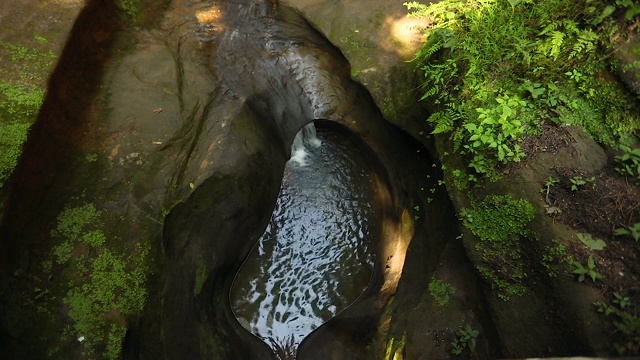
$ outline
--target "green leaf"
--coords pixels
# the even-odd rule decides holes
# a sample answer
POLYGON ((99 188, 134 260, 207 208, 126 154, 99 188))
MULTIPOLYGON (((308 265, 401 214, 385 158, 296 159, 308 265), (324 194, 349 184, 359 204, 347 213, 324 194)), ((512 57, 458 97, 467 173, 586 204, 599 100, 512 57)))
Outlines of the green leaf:
POLYGON ((602 250, 606 247, 606 243, 602 240, 601 239, 593 238, 591 234, 585 233, 578 233, 577 236, 583 244, 592 250, 596 250, 598 251, 602 250))
POLYGON ((617 8, 613 5, 609 5, 608 7, 607 5, 600 15, 600 18, 605 18, 611 15, 616 9, 617 8))
POLYGON ((639 14, 640 14, 640 5, 636 5, 638 4, 634 5, 626 11, 625 16, 626 19, 630 21, 639 14))
POLYGON ((508 1, 512 7, 513 8, 522 2, 522 0, 508 0, 508 1))

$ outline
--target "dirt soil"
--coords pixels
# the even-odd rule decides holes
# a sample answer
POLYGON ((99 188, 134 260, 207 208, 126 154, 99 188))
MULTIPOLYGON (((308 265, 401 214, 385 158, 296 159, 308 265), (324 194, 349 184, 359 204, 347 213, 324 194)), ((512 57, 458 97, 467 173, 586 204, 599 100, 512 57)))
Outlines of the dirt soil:
MULTIPOLYGON (((570 256, 567 260, 571 269, 576 269, 572 262, 576 261, 586 267, 590 256, 595 260, 595 270, 604 277, 595 282, 588 278, 585 280, 597 288, 603 296, 608 297, 615 293, 630 297, 632 303, 640 297, 640 243, 630 235, 615 236, 615 228, 640 223, 640 185, 637 180, 620 174, 616 170, 615 154, 608 154, 608 162, 601 169, 589 172, 575 166, 556 166, 550 170, 550 178, 540 183, 541 195, 544 200, 547 214, 553 221, 563 223, 569 226, 579 234, 589 234, 595 239, 601 239, 607 244, 601 251, 591 250, 577 241, 570 244, 567 249, 570 256), (586 183, 580 185, 574 184, 579 177, 586 183)), ((527 139, 523 145, 523 149, 527 154, 527 160, 513 167, 521 167, 542 153, 547 152, 556 155, 563 148, 575 153, 573 146, 576 142, 569 130, 551 123, 542 124, 541 134, 527 139)), ((636 340, 620 345, 626 348, 625 353, 638 353, 640 341, 636 340)), ((612 326, 610 333, 611 339, 616 344, 619 330, 612 326)))
MULTIPOLYGON (((600 170, 593 172, 587 172, 581 169, 564 166, 553 167, 550 177, 555 181, 548 187, 546 181, 541 184, 541 195, 546 203, 547 215, 555 221, 568 225, 579 233, 589 233, 595 238, 603 239, 607 245, 603 251, 595 252, 596 270, 605 276, 604 280, 597 283, 605 292, 613 292, 624 293, 632 297, 640 294, 640 244, 629 235, 623 236, 615 236, 615 229, 625 225, 640 223, 640 184, 633 179, 619 174, 615 169, 615 161, 611 157, 608 163, 600 170), (572 188, 573 183, 579 176, 587 183, 572 188)), ((542 153, 558 154, 560 150, 571 147, 576 141, 567 129, 548 122, 543 122, 540 134, 527 138, 522 147, 528 158, 520 164, 513 164, 514 167, 521 167, 542 153)), ((573 246, 570 251, 578 262, 585 264, 591 251, 585 246, 573 246)))
POLYGON ((614 230, 623 225, 640 223, 640 187, 631 179, 620 175, 615 171, 614 164, 609 164, 598 173, 585 173, 577 169, 561 167, 555 169, 559 183, 551 187, 546 199, 548 206, 558 209, 548 214, 555 219, 569 225, 580 233, 590 233, 593 237, 603 239, 607 245, 603 251, 589 252, 586 247, 578 246, 572 249, 577 261, 585 264, 589 253, 593 253, 597 270, 606 277, 598 283, 603 289, 612 292, 624 293, 628 296, 634 297, 640 294, 640 244, 630 236, 614 236, 614 230), (588 183, 573 190, 571 180, 580 176, 588 183))

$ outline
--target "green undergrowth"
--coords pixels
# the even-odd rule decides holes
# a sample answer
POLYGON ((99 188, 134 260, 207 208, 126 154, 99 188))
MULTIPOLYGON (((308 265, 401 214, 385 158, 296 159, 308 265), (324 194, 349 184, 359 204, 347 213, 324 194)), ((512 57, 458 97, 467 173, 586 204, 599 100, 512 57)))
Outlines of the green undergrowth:
POLYGON ((448 304, 450 297, 454 294, 456 290, 454 286, 446 282, 436 278, 434 274, 431 279, 428 286, 429 292, 438 306, 445 306, 448 304))
POLYGON ((561 272, 561 265, 570 265, 574 263, 573 256, 568 253, 566 246, 562 244, 557 240, 552 240, 553 246, 548 246, 544 248, 541 261, 541 265, 545 268, 548 276, 553 277, 558 277, 561 272))
POLYGON ((511 296, 524 294, 526 290, 524 282, 527 277, 525 257, 521 240, 531 234, 526 228, 535 216, 533 205, 524 199, 516 199, 508 195, 489 195, 479 202, 472 202, 471 206, 461 210, 460 216, 464 226, 480 239, 475 245, 475 250, 481 254, 481 263, 475 266, 483 278, 498 292, 498 296, 504 300, 508 300, 511 296))
POLYGON ((2 188, 5 182, 10 176, 17 164, 20 156, 23 143, 26 141, 30 124, 21 122, 8 122, 0 125, 0 188, 2 188))
POLYGON ((128 21, 133 21, 140 15, 141 11, 141 0, 117 0, 116 3, 119 8, 125 13, 128 21))
MULTIPOLYGON (((435 134, 445 134, 454 145, 454 151, 464 157, 466 182, 483 178, 498 179, 500 165, 521 161, 526 155, 521 146, 526 137, 540 132, 541 124, 580 125, 598 142, 609 147, 632 144, 640 127, 638 99, 627 93, 624 87, 610 75, 614 67, 611 45, 618 41, 637 15, 632 11, 630 20, 624 19, 630 8, 627 3, 599 0, 541 0, 445 0, 428 5, 412 2, 404 4, 411 10, 409 16, 431 18, 433 22, 425 29, 426 43, 413 60, 424 77, 422 100, 427 101, 432 112, 427 121, 435 134)), ((458 181, 458 185, 465 186, 465 181, 458 181)))
POLYGON ((614 293, 610 296, 610 300, 603 302, 602 301, 594 303, 598 312, 607 317, 614 330, 611 335, 613 347, 618 354, 627 356, 640 354, 640 310, 631 297, 618 293, 614 293))
POLYGON ((3 63, 0 73, 0 189, 4 185, 16 166, 22 150, 22 145, 26 140, 29 128, 35 120, 44 99, 46 79, 56 57, 52 51, 47 49, 48 43, 47 39, 36 34, 32 42, 25 46, 4 41, 0 41, 0 59, 3 63))
MULTIPOLYGON (((110 359, 120 358, 122 344, 127 327, 127 319, 141 313, 146 302, 147 292, 145 287, 147 268, 145 263, 149 248, 138 244, 122 249, 122 240, 106 237, 100 211, 91 202, 77 207, 66 208, 58 215, 56 226, 51 233, 56 242, 50 255, 42 264, 44 272, 58 274, 69 279, 67 286, 61 293, 62 302, 68 310, 67 315, 71 322, 64 327, 63 338, 68 342, 78 342, 82 347, 85 355, 93 357, 97 356, 110 359)), ((48 351, 52 356, 62 349, 54 347, 48 351)))

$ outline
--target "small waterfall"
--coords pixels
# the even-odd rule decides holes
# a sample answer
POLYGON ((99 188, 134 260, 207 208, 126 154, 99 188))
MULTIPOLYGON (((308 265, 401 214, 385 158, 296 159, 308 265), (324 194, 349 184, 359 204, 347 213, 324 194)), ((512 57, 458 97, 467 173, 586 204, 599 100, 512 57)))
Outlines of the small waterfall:
POLYGON ((321 146, 322 142, 317 136, 316 129, 313 123, 309 123, 298 132, 295 137, 291 147, 291 157, 289 161, 301 166, 307 166, 307 158, 309 154, 307 150, 307 145, 316 148, 321 146))

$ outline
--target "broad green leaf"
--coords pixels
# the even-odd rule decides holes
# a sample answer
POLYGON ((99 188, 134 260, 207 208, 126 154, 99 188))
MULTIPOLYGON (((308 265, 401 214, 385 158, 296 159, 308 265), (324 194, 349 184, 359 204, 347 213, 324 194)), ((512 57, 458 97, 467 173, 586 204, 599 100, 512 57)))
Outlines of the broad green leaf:
POLYGON ((578 233, 577 235, 581 242, 590 249, 599 251, 604 249, 606 247, 606 243, 603 240, 599 239, 594 239, 591 234, 585 233, 578 233))
POLYGON ((600 18, 605 18, 611 15, 616 9, 617 8, 613 5, 609 5, 608 7, 607 5, 600 15, 600 18))
POLYGON ((508 1, 512 7, 513 8, 522 2, 522 0, 508 0, 508 1))

